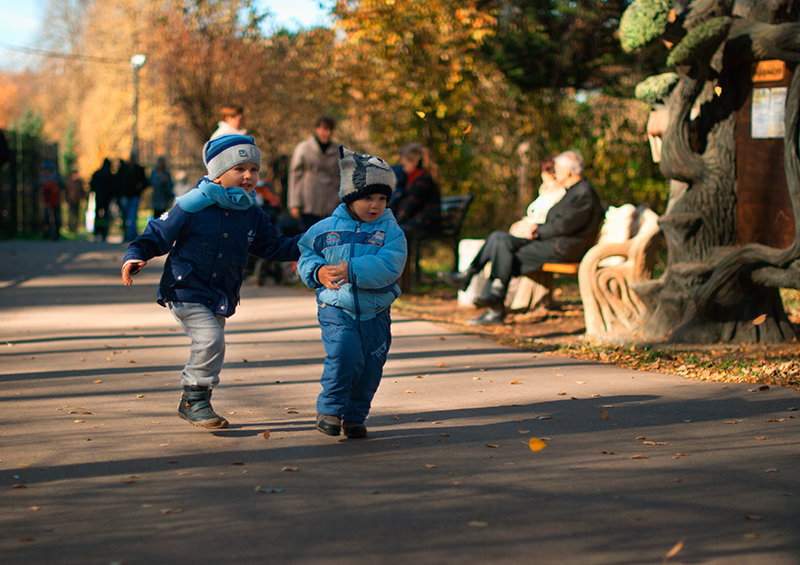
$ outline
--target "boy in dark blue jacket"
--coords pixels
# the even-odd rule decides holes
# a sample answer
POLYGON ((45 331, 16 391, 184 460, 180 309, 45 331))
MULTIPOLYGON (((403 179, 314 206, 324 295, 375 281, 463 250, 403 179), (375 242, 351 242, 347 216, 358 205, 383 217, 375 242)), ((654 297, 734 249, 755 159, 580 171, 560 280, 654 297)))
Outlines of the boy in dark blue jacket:
POLYGON ((122 268, 122 282, 131 286, 133 276, 153 257, 169 253, 158 289, 157 303, 168 308, 191 339, 190 357, 181 374, 183 388, 178 414, 192 424, 212 429, 227 428, 228 421, 214 412, 210 402, 212 388, 218 384, 225 351, 224 328, 226 319, 234 314, 249 253, 271 260, 294 261, 299 258, 298 236, 290 238, 283 235, 270 223, 266 213, 255 204, 255 187, 261 162, 261 153, 250 136, 228 135, 208 141, 203 148, 203 157, 208 173, 193 190, 178 198, 174 207, 159 218, 151 220, 143 233, 129 245, 122 268))

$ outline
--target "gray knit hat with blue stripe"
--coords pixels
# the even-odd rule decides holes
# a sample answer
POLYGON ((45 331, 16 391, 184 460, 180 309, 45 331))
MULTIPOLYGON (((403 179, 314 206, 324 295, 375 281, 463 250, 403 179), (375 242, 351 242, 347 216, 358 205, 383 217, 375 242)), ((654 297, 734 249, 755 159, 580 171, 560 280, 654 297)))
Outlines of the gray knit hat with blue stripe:
POLYGON ((241 135, 225 135, 208 141, 203 147, 203 157, 208 173, 208 177, 213 180, 218 178, 224 173, 240 163, 252 162, 261 167, 261 152, 255 144, 253 137, 241 135))
POLYGON ((357 154, 344 146, 340 146, 340 190, 339 194, 343 203, 348 204, 358 199, 377 193, 384 194, 390 199, 396 183, 396 177, 390 166, 383 160, 373 155, 365 154, 357 154))

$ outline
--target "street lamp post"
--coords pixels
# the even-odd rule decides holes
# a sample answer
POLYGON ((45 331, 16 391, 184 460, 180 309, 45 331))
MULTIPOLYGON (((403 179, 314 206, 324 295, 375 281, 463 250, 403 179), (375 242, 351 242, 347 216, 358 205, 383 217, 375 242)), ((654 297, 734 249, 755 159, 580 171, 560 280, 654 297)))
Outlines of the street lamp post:
POLYGON ((134 96, 133 105, 132 147, 132 151, 138 152, 139 147, 138 130, 138 122, 139 74, 140 69, 144 66, 147 57, 143 54, 136 54, 131 56, 130 63, 133 73, 134 96))

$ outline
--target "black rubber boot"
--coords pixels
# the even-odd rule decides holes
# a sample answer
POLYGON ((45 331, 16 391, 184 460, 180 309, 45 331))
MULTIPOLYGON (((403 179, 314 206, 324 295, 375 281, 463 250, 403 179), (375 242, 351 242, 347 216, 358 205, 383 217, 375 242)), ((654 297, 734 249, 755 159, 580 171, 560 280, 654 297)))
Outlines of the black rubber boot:
POLYGON ((193 424, 202 427, 210 429, 220 429, 228 427, 229 423, 226 419, 215 413, 211 405, 210 400, 212 391, 209 387, 197 386, 185 386, 178 409, 178 415, 193 424))

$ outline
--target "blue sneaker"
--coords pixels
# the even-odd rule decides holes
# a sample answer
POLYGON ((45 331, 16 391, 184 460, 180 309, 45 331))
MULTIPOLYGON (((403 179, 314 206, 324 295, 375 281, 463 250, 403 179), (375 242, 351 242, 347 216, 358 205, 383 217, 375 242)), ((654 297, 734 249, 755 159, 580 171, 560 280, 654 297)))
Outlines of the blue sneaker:
POLYGON ((209 387, 197 386, 185 386, 178 409, 178 415, 194 425, 211 429, 220 429, 227 428, 229 424, 227 420, 215 413, 210 403, 210 399, 212 391, 209 387))

